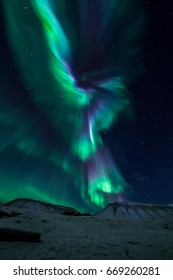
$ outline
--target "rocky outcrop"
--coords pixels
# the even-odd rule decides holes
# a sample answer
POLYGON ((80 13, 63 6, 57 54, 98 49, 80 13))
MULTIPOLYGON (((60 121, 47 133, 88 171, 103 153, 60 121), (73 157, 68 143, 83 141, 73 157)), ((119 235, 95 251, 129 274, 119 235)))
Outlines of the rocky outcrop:
POLYGON ((37 232, 23 231, 23 230, 8 228, 0 228, 0 241, 7 242, 25 242, 36 243, 40 242, 41 233, 37 232))
POLYGON ((7 209, 2 209, 4 208, 0 209, 0 218, 9 217, 15 217, 19 215, 20 215, 20 213, 15 211, 11 211, 7 209))

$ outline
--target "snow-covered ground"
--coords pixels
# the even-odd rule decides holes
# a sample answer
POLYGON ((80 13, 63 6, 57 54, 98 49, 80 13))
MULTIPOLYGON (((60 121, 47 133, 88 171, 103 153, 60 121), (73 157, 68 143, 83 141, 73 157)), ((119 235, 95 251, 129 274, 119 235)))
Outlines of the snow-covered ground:
POLYGON ((10 217, 0 217, 0 228, 12 228, 32 231, 41 232, 41 243, 11 242, 0 242, 0 259, 173 259, 173 208, 154 205, 132 204, 124 204, 124 203, 108 205, 105 210, 93 216, 73 216, 78 212, 71 208, 52 205, 31 200, 19 199, 6 205, 1 205, 0 209, 6 212, 10 217), (66 215, 71 211, 72 215, 66 215))

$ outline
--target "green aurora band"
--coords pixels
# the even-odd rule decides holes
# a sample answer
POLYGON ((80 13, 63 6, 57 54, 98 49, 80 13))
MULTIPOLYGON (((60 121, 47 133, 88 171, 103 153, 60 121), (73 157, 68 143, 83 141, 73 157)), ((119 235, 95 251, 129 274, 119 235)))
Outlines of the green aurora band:
MULTIPOLYGON (((104 207, 109 201, 126 199, 124 193, 128 185, 103 142, 100 132, 109 129, 118 119, 123 112, 128 112, 130 104, 127 86, 139 72, 135 64, 134 57, 138 55, 140 37, 144 22, 142 1, 121 1, 101 0, 89 1, 77 0, 73 1, 37 0, 24 1, 10 0, 4 1, 4 11, 11 51, 21 77, 29 91, 31 101, 39 110, 40 114, 46 116, 46 123, 43 123, 34 112, 28 116, 26 112, 26 102, 23 109, 14 97, 15 110, 5 111, 8 101, 5 99, 5 107, 0 108, 0 125, 11 130, 10 138, 5 146, 0 145, 2 159, 4 150, 10 144, 9 156, 11 156, 10 149, 14 149, 18 157, 23 153, 29 162, 35 161, 36 170, 28 171, 30 164, 25 164, 25 176, 21 179, 14 171, 14 176, 19 186, 16 195, 35 198, 56 203, 67 204, 84 210, 104 207), (43 187, 44 175, 43 159, 51 171, 51 179, 45 179, 50 188, 43 187), (44 127, 50 123, 56 137, 46 137, 50 130, 44 127), (93 64, 94 56, 98 51, 99 55, 98 63, 93 64), (110 60, 102 60, 106 53, 110 60), (128 65, 133 65, 129 72, 128 65)), ((12 189, 13 182, 1 175, 1 183, 9 185, 9 191, 0 192, 1 200, 7 200, 7 195, 10 191, 13 195, 8 195, 8 199, 15 197, 15 193, 12 189)), ((4 92, 8 86, 4 84, 4 92)))

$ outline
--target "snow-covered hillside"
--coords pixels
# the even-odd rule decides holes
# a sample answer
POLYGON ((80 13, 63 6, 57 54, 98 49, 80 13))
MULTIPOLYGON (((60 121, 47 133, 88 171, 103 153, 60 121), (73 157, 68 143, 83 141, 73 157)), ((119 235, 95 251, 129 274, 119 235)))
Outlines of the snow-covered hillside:
POLYGON ((68 207, 60 205, 56 205, 49 203, 43 202, 36 200, 25 198, 19 198, 2 205, 1 204, 1 208, 5 208, 10 209, 14 208, 20 210, 27 210, 37 212, 43 212, 60 214, 65 215, 75 215, 79 214, 79 212, 73 208, 68 207))
POLYGON ((172 206, 158 205, 151 204, 133 203, 112 203, 107 206, 107 207, 95 214, 95 215, 103 217, 114 218, 119 218, 142 219, 146 219, 146 218, 150 219, 171 218, 171 216, 173 220, 173 208, 172 206))
POLYGON ((166 207, 154 205, 130 204, 119 203, 109 204, 106 208, 95 215, 89 216, 80 216, 75 214, 76 210, 67 207, 55 206, 37 201, 22 199, 18 199, 4 205, 0 206, 0 259, 66 259, 162 259, 173 259, 173 224, 172 207, 166 207), (4 242, 3 238, 6 228, 10 237, 10 231, 16 235, 24 230, 25 234, 23 241, 33 233, 40 235, 40 242, 14 242, 14 238, 9 242, 4 242))

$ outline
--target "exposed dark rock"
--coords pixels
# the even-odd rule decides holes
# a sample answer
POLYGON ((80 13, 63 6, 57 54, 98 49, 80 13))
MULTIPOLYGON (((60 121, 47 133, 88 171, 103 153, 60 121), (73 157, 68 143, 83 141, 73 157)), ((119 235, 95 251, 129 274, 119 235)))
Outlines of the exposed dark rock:
POLYGON ((9 228, 0 228, 0 241, 3 242, 25 242, 36 243, 40 242, 41 233, 37 232, 32 232, 15 229, 9 228))
POLYGON ((15 211, 11 211, 4 209, 0 209, 0 218, 5 217, 15 217, 20 215, 21 213, 15 211))
POLYGON ((164 223, 166 224, 163 224, 163 228, 168 229, 168 224, 164 223))

